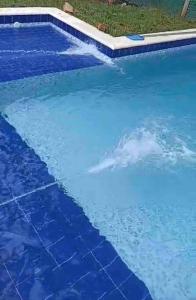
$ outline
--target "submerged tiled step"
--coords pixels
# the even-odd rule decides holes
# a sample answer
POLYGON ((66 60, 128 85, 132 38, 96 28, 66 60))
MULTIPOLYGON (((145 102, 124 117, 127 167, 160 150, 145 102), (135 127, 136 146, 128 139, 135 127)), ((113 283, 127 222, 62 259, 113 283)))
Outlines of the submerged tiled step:
POLYGON ((123 299, 138 300, 150 300, 151 296, 144 283, 135 276, 121 259, 113 247, 91 224, 81 208, 74 201, 48 173, 47 167, 34 152, 20 137, 15 130, 4 118, 0 116, 0 180, 1 184, 0 195, 0 289, 1 299, 34 299, 38 300, 51 299, 77 299, 87 300, 106 299, 119 300, 123 299))

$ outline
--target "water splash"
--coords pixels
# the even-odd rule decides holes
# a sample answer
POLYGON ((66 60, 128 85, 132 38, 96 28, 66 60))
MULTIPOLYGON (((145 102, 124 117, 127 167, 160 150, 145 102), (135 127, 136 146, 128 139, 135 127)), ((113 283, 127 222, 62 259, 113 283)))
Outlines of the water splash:
POLYGON ((5 49, 7 50, 0 50, 0 54, 19 54, 23 55, 30 54, 41 55, 39 54, 52 55, 56 55, 59 53, 55 51, 39 50, 34 49, 30 50, 19 49, 17 50, 9 50, 5 49))
POLYGON ((37 49, 27 50, 22 49, 14 50, 5 49, 0 50, 0 57, 2 57, 2 55, 14 55, 12 54, 21 55, 69 55, 78 55, 87 56, 91 55, 102 61, 108 65, 113 66, 114 66, 114 63, 111 58, 110 58, 102 53, 97 49, 95 45, 92 45, 83 43, 80 45, 76 45, 64 51, 60 51, 40 50, 35 50, 37 49))
POLYGON ((95 57, 100 60, 109 65, 114 65, 113 61, 111 59, 100 52, 98 50, 94 45, 85 44, 81 46, 79 46, 77 45, 68 49, 69 50, 61 51, 39 50, 34 49, 30 50, 26 50, 22 49, 14 50, 4 49, 6 50, 0 50, 0 55, 11 55, 15 54, 22 55, 48 55, 80 55, 87 56, 91 55, 95 57))
POLYGON ((139 128, 134 133, 129 136, 124 136, 120 141, 116 148, 104 159, 99 163, 88 170, 89 173, 98 173, 106 169, 110 169, 126 167, 130 165, 138 163, 142 161, 154 161, 160 163, 164 162, 168 162, 172 164, 176 164, 180 160, 190 160, 192 161, 196 159, 196 152, 195 152, 188 148, 187 144, 184 141, 177 137, 169 138, 170 139, 161 137, 161 133, 156 131, 150 131, 144 128, 139 128))
POLYGON ((115 65, 112 59, 101 52, 98 49, 94 44, 86 43, 77 38, 53 24, 49 24, 58 31, 69 39, 69 40, 75 45, 70 48, 64 51, 58 52, 58 54, 63 55, 91 55, 102 61, 108 65, 110 66, 114 66, 115 65))
POLYGON ((64 51, 58 52, 59 55, 91 55, 95 57, 100 60, 109 65, 114 65, 114 64, 113 60, 109 57, 100 52, 95 45, 91 44, 89 44, 82 42, 78 42, 77 45, 74 46, 64 51))
POLYGON ((17 22, 15 22, 13 26, 15 28, 20 28, 21 27, 21 23, 17 22))

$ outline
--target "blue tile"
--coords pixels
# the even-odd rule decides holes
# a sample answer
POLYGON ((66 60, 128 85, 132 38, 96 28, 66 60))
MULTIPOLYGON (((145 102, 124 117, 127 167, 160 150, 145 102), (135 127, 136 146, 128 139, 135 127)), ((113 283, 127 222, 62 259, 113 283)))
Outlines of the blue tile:
POLYGON ((66 232, 64 232, 62 226, 59 224, 58 219, 57 219, 50 222, 46 223, 46 225, 41 227, 41 228, 37 230, 39 235, 42 240, 43 243, 45 247, 47 247, 63 237, 64 236, 66 232))
POLYGON ((91 273, 86 276, 79 281, 79 282, 74 285, 74 290, 76 290, 80 295, 81 299, 90 300, 97 299, 105 294, 109 294, 111 291, 115 289, 114 285, 113 284, 104 271, 100 271, 100 272, 92 274, 91 273))
POLYGON ((59 23, 58 27, 64 30, 66 30, 66 25, 63 21, 59 21, 59 23))
POLYGON ((76 284, 79 280, 84 278, 87 276, 92 277, 96 277, 98 273, 99 275, 100 270, 100 266, 91 254, 85 255, 87 256, 81 257, 82 256, 75 254, 77 255, 73 255, 71 259, 64 263, 61 267, 65 273, 66 275, 64 280, 67 285, 68 286, 72 286, 76 284))
POLYGON ((44 14, 40 16, 40 21, 43 22, 48 22, 49 18, 49 15, 48 14, 44 14))
POLYGON ((108 294, 107 292, 106 294, 103 298, 103 300, 125 300, 125 298, 121 293, 119 290, 116 289, 114 290, 108 294))
MULTIPOLYGON (((32 299, 41 300, 47 299, 48 296, 51 295, 50 290, 47 289, 44 285, 41 278, 37 277, 30 277, 25 281, 18 285, 17 288, 21 296, 21 299, 28 300, 32 299)), ((53 300, 53 299, 55 300, 55 298, 49 298, 53 300)))
POLYGON ((76 252, 73 246, 71 241, 65 237, 64 237, 51 246, 49 248, 50 251, 55 258, 59 265, 66 261, 70 259, 76 252))
POLYGON ((53 21, 54 17, 52 15, 48 15, 48 22, 53 23, 53 21))
MULTIPOLYGON (((12 195, 9 188, 8 187, 4 182, 0 181, 0 203, 2 203, 11 199, 12 199, 12 195)), ((1 161, 0 163, 0 169, 1 167, 1 161)))
POLYGON ((54 178, 48 174, 47 168, 45 164, 40 161, 39 157, 35 154, 33 150, 27 147, 25 142, 18 136, 14 128, 11 126, 0 116, 0 163, 1 169, 0 174, 1 178, 1 184, 4 188, 3 196, 5 200, 12 197, 6 192, 6 187, 9 189, 12 196, 16 196, 21 195, 34 189, 47 184, 54 182, 54 178), (36 177, 39 171, 39 179, 36 177))
POLYGON ((12 278, 17 285, 29 279, 37 277, 41 277, 45 274, 46 274, 48 270, 53 270, 55 266, 55 263, 51 256, 42 248, 38 248, 31 246, 26 246, 24 252, 22 252, 15 257, 13 259, 6 263, 7 268, 12 278))
MULTIPOLYGON (((94 237, 94 233, 97 234, 97 232, 92 226, 82 211, 82 213, 72 217, 72 216, 69 217, 72 221, 74 223, 73 225, 76 231, 83 236, 84 234, 86 238, 88 235, 90 239, 90 235, 93 238, 91 235, 91 233, 94 237)), ((95 244, 93 241, 93 245, 95 244)))
POLYGON ((4 17, 4 23, 6 24, 13 23, 13 16, 9 16, 7 15, 5 16, 4 17))
POLYGON ((83 240, 83 238, 79 235, 75 237, 72 241, 73 246, 78 255, 80 255, 82 257, 86 256, 89 252, 89 249, 86 244, 85 240, 83 240))
POLYGON ((27 21, 27 15, 14 15, 13 18, 13 23, 18 22, 22 23, 26 23, 27 21))
POLYGON ((57 18, 53 17, 52 22, 54 25, 58 26, 59 20, 57 18))
POLYGON ((136 300, 141 300, 146 299, 147 295, 148 296, 148 300, 152 300, 153 299, 149 296, 149 292, 148 290, 142 281, 141 281, 133 274, 120 288, 120 289, 122 292, 127 298, 127 299, 136 300))
POLYGON ((118 256, 115 260, 110 263, 106 268, 107 273, 108 273, 117 286, 118 286, 128 278, 133 275, 128 268, 126 264, 122 262, 121 258, 118 256))
POLYGON ((5 22, 5 17, 4 16, 0 16, 0 24, 4 24, 5 22))
POLYGON ((33 22, 41 22, 41 15, 31 15, 33 16, 28 16, 28 20, 29 18, 28 22, 30 22, 30 20, 33 20, 33 22))
MULTIPOLYGON (((75 204, 72 198, 66 195, 60 187, 56 184, 44 189, 30 195, 24 196, 26 197, 18 201, 25 213, 30 214, 31 220, 35 226, 42 226, 44 222, 53 219, 57 219, 63 228, 68 227, 68 221, 73 219, 73 222, 77 221, 81 218, 83 223, 86 222, 86 226, 90 226, 88 220, 84 215, 83 210, 79 206, 75 204)), ((78 230, 78 224, 74 224, 74 230, 78 230)))
POLYGON ((99 272, 100 267, 94 259, 92 255, 88 255, 83 258, 77 255, 75 255, 70 259, 63 264, 58 267, 54 267, 52 270, 48 270, 42 274, 43 275, 38 277, 42 278, 42 286, 46 289, 44 290, 49 290, 56 295, 60 292, 66 291, 69 287, 73 287, 75 290, 74 286, 81 280, 87 276, 89 276, 95 278, 99 272))
MULTIPOLYGON (((36 208, 38 209, 35 211, 29 211, 27 214, 29 220, 35 227, 38 231, 44 230, 48 230, 48 226, 49 227, 51 223, 56 222, 50 213, 50 211, 45 209, 45 207, 40 207, 40 209, 36 208)), ((24 197, 24 199, 22 199, 22 202, 26 202, 29 200, 24 197)), ((36 193, 32 193, 35 195, 36 195, 36 193)), ((19 201, 18 201, 19 203, 21 202, 19 201)), ((22 203, 21 206, 23 206, 22 203)))
POLYGON ((21 300, 21 299, 16 290, 15 287, 11 281, 9 276, 4 266, 2 265, 0 265, 0 296, 2 300, 12 299, 13 300, 21 300))
POLYGON ((102 265, 104 267, 109 264, 119 255, 117 253, 112 246, 108 241, 105 241, 99 245, 93 252, 96 257, 102 265))
POLYGON ((149 292, 145 297, 145 298, 141 300, 152 300, 152 298, 149 292))
POLYGON ((101 243, 105 240, 105 237, 101 236, 98 231, 98 230, 92 227, 91 228, 91 229, 85 232, 81 233, 82 230, 79 231, 82 237, 85 241, 85 243, 87 247, 87 248, 91 250, 95 248, 101 243))
POLYGON ((2 261, 7 264, 11 264, 27 251, 29 252, 34 251, 36 254, 37 250, 42 249, 42 245, 41 243, 30 224, 26 223, 24 219, 20 218, 10 221, 9 219, 6 224, 7 226, 7 229, 5 225, 2 231, 1 229, 0 235, 1 233, 1 239, 0 243, 1 249, 0 251, 1 255, 1 261, 2 261))
POLYGON ((11 283, 11 280, 8 274, 4 265, 0 264, 0 288, 1 294, 3 294, 3 290, 6 290, 7 286, 11 283))
POLYGON ((0 231, 1 235, 0 244, 2 248, 3 246, 3 244, 6 244, 6 239, 5 242, 3 240, 4 231, 6 233, 10 231, 11 233, 12 231, 12 229, 16 227, 15 233, 19 233, 21 225, 25 223, 24 216, 21 210, 20 210, 15 202, 11 202, 8 204, 0 206, 0 231))

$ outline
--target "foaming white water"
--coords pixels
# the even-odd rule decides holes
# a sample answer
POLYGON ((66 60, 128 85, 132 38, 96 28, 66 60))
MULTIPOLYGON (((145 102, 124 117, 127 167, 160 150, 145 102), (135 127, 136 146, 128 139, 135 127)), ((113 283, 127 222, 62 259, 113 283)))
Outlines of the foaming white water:
POLYGON ((70 48, 65 51, 59 52, 58 53, 58 54, 63 55, 91 55, 95 57, 100 60, 109 65, 114 65, 114 63, 111 58, 110 58, 99 51, 95 45, 91 44, 87 44, 82 42, 78 42, 77 45, 70 48))
POLYGON ((155 131, 150 131, 143 128, 141 128, 129 136, 126 136, 122 138, 117 146, 114 151, 99 163, 88 170, 89 173, 98 173, 106 169, 110 169, 126 167, 133 164, 149 159, 153 160, 156 162, 169 162, 175 164, 179 159, 190 160, 192 161, 196 159, 196 153, 188 148, 187 144, 179 138, 175 136, 172 140, 173 142, 172 144, 168 141, 160 136, 160 134, 155 131))
POLYGON ((21 49, 15 50, 9 50, 5 49, 7 50, 0 50, 0 54, 25 54, 23 55, 30 54, 39 54, 37 55, 41 54, 52 55, 56 55, 59 53, 55 51, 38 50, 34 49, 30 50, 25 50, 21 49))
POLYGON ((37 27, 41 27, 48 26, 52 23, 47 22, 39 23, 41 22, 27 23, 22 23, 17 22, 13 23, 5 24, 0 24, 0 28, 2 29, 7 28, 13 28, 17 29, 22 28, 37 27))
POLYGON ((111 66, 114 66, 114 63, 112 59, 100 52, 94 44, 89 44, 84 42, 70 34, 66 32, 57 26, 53 24, 50 24, 50 25, 62 34, 66 36, 66 38, 70 39, 71 42, 75 44, 75 45, 67 50, 63 51, 57 53, 60 55, 91 55, 102 61, 107 64, 111 66))
POLYGON ((13 26, 15 28, 20 28, 21 27, 21 23, 17 22, 15 22, 13 26))
POLYGON ((4 50, 0 50, 0 55, 3 54, 7 55, 11 54, 28 55, 26 54, 41 55, 87 55, 87 56, 91 55, 95 57, 100 60, 109 65, 114 65, 113 61, 110 58, 98 51, 98 49, 93 45, 83 43, 83 44, 79 46, 77 45, 67 50, 58 52, 58 51, 37 50, 36 49, 28 50, 19 49, 17 50, 10 50, 6 49, 4 50))

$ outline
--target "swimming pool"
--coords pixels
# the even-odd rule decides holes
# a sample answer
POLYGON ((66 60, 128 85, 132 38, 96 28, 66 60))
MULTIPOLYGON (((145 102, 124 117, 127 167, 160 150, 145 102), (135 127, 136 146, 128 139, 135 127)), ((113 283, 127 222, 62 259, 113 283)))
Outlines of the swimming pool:
MULTIPOLYGON (((13 67, 12 72, 2 73, 11 76, 0 84, 1 179, 1 204, 0 208, 1 236, 1 263, 0 267, 2 296, 14 299, 74 299, 189 300, 195 299, 196 262, 195 233, 196 210, 195 203, 196 148, 195 141, 195 118, 196 108, 195 99, 196 47, 192 46, 107 61, 95 48, 91 49, 93 56, 73 40, 74 46, 63 40, 61 34, 46 26, 19 29, 32 34, 39 29, 39 40, 51 34, 57 43, 49 42, 43 51, 37 48, 40 43, 32 43, 25 49, 30 55, 24 56, 24 43, 22 49, 15 47, 11 53, 4 51, 1 56, 13 67), (60 59, 59 67, 66 66, 69 59, 77 68, 77 61, 84 63, 78 67, 86 66, 90 68, 71 70, 75 68, 52 70, 46 69, 48 61, 60 59), (33 71, 52 74, 28 78, 27 68, 23 65, 27 56, 29 62, 33 56, 33 71), (59 57, 59 51, 64 53, 69 50, 70 55, 59 57), (19 68, 15 61, 20 61, 19 68)), ((32 72, 29 76, 40 74, 32 72)))

